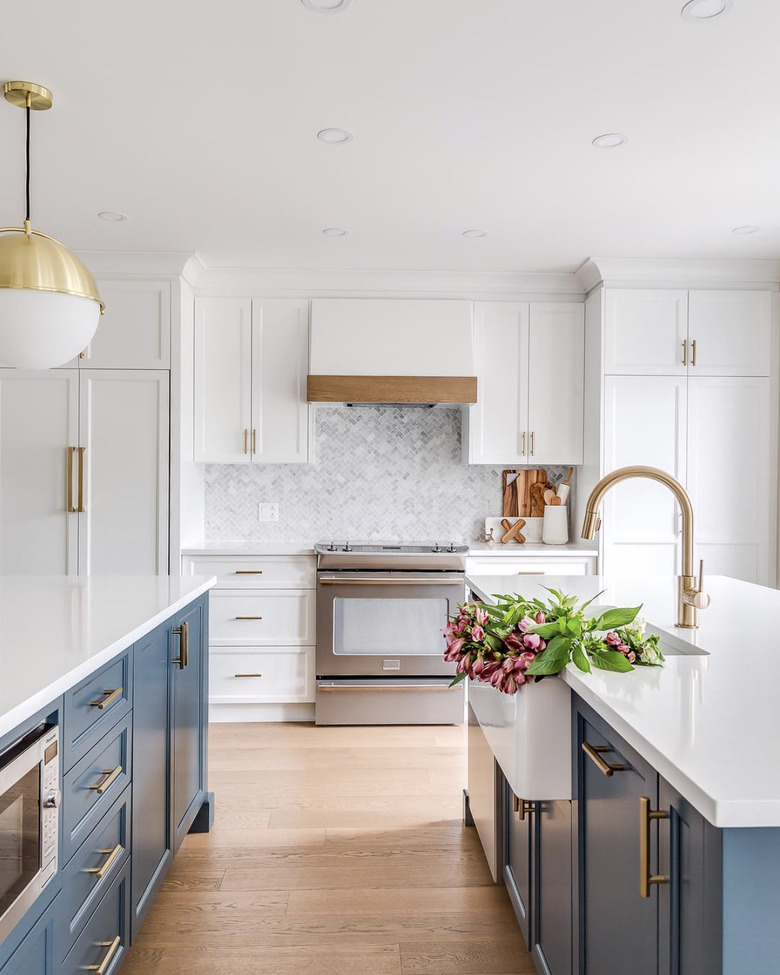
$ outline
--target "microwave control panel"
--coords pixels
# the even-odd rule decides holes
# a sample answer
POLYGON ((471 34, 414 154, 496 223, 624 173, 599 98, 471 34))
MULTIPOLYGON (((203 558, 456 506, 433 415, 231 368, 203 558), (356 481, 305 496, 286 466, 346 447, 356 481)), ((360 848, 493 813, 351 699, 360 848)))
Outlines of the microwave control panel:
POLYGON ((60 763, 59 754, 59 735, 58 728, 54 727, 45 735, 43 744, 42 783, 41 803, 42 807, 41 825, 42 867, 56 861, 58 844, 58 826, 60 799, 59 774, 60 763))

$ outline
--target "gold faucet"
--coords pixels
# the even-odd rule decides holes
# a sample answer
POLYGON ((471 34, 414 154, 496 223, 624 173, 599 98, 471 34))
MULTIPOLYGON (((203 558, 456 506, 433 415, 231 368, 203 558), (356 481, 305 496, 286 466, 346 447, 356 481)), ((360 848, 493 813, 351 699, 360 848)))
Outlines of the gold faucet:
POLYGON ((605 494, 617 483, 632 478, 646 478, 657 481, 667 486, 675 496, 681 508, 683 545, 682 560, 682 574, 678 576, 678 618, 675 626, 682 628, 698 628, 698 610, 707 608, 711 599, 703 590, 703 560, 700 564, 698 581, 693 573, 694 555, 693 509, 689 496, 681 484, 669 474, 657 468, 642 466, 630 466, 615 470, 600 480, 593 489, 588 500, 581 534, 584 539, 591 540, 602 524, 598 511, 605 494))

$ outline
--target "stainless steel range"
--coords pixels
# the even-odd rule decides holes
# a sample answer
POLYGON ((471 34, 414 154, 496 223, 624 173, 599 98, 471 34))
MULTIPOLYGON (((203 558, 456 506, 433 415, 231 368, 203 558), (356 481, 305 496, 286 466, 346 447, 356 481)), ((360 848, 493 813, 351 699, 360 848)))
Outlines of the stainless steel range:
POLYGON ((444 640, 441 629, 465 597, 465 564, 468 548, 453 542, 379 543, 322 542, 314 546, 318 559, 317 585, 316 724, 426 724, 459 723, 463 721, 464 701, 463 685, 449 689, 454 666, 443 661, 444 640))

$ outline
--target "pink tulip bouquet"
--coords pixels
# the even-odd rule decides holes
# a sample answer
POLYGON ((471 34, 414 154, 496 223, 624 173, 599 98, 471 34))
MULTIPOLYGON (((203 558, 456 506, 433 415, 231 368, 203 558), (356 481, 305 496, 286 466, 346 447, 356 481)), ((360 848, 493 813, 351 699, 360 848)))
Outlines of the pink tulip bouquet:
POLYGON ((467 678, 492 685, 504 693, 514 694, 525 684, 559 673, 570 662, 588 674, 594 668, 615 672, 629 672, 636 666, 662 666, 665 659, 658 646, 658 636, 645 634, 644 622, 637 618, 641 607, 609 609, 596 618, 584 612, 593 600, 580 604, 576 597, 566 596, 550 588, 551 598, 546 601, 513 595, 497 596, 497 605, 463 604, 444 630, 446 645, 444 660, 457 664, 453 685, 467 678))

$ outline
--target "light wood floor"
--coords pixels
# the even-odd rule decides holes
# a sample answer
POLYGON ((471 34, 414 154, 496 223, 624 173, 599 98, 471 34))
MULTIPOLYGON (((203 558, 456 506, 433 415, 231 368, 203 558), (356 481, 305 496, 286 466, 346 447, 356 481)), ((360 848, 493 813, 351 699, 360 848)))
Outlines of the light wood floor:
POLYGON ((504 888, 493 885, 475 830, 461 827, 462 792, 465 782, 465 730, 459 727, 323 728, 300 724, 211 725, 210 786, 216 793, 216 826, 210 834, 188 836, 125 964, 122 975, 512 975, 534 972, 504 888))

